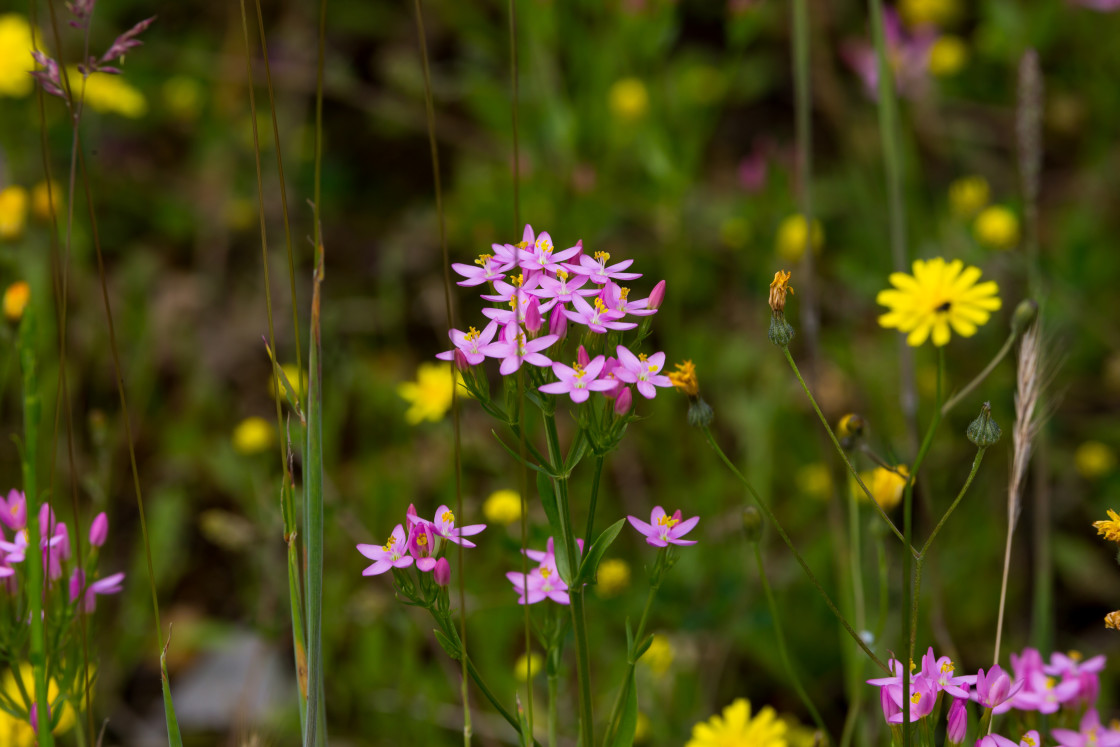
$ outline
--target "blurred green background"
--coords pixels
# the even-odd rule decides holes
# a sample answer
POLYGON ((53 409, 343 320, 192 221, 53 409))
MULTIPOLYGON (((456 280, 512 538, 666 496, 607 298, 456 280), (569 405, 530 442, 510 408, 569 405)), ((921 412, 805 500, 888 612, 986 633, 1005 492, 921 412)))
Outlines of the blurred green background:
MULTIPOLYGON (((878 327, 875 297, 892 269, 877 109, 849 62, 868 37, 864 4, 812 2, 813 201, 822 239, 807 280, 797 215, 789 6, 781 1, 527 0, 518 3, 520 218, 557 241, 636 260, 642 291, 669 280, 651 341, 673 361, 694 360, 724 446, 763 492, 819 576, 839 598, 847 480, 779 351, 766 341, 768 282, 777 268, 794 270, 790 319, 802 331, 807 307, 819 314, 819 341, 802 332, 793 345, 829 418, 862 412, 875 450, 903 463, 914 453, 900 409, 898 334, 878 327)), ((168 662, 181 719, 191 744, 298 744, 276 446, 253 147, 240 12, 236 5, 100 0, 92 29, 97 49, 147 14, 160 16, 118 79, 92 89, 81 129, 117 330, 165 624, 175 623, 168 662)), ((1014 133, 1017 69, 1023 51, 1037 48, 1045 81, 1040 234, 1050 413, 1031 486, 1050 498, 1054 569, 1053 647, 1114 655, 1117 633, 1103 629, 1102 616, 1120 605, 1120 574, 1090 524, 1117 502, 1120 389, 1117 229, 1120 17, 1057 0, 905 0, 899 8, 911 34, 928 21, 939 39, 918 63, 897 62, 909 85, 901 109, 910 256, 960 258, 999 282, 1005 307, 975 336, 948 346, 948 387, 962 387, 997 350, 1028 283, 1014 133)), ((423 516, 454 499, 451 416, 411 423, 398 388, 447 347, 440 250, 425 119, 423 81, 412 4, 335 0, 328 6, 321 208, 326 250, 323 316, 327 538, 324 638, 329 726, 335 744, 457 744, 458 669, 437 646, 423 612, 395 604, 388 577, 364 579, 356 542, 382 542, 413 502, 423 516)), ((747 497, 685 418, 686 399, 668 390, 649 403, 605 471, 599 526, 659 504, 702 516, 697 539, 663 587, 651 620, 672 658, 639 670, 647 744, 683 745, 692 725, 740 696, 808 722, 777 658, 771 621, 739 520, 747 497)), ((129 572, 123 596, 102 601, 94 626, 100 716, 109 719, 107 744, 159 744, 162 716, 143 553, 85 199, 78 190, 69 285, 67 376, 75 415, 76 470, 71 474, 62 436, 43 460, 57 456, 57 494, 77 482, 84 511, 107 510, 113 527, 101 568, 129 572)), ((508 21, 505 3, 434 0, 424 4, 451 259, 468 262, 494 242, 515 241, 508 21)), ((918 639, 973 671, 991 660, 1004 538, 1009 442, 991 449, 972 491, 931 552, 918 639)), ((43 329, 44 423, 53 423, 58 362, 49 230, 33 188, 44 179, 38 97, 9 81, 9 44, 0 60, 0 189, 26 189, 0 194, 0 286, 27 280, 43 329)), ((263 2, 289 202, 303 355, 310 297, 317 5, 263 2)), ((483 672, 508 703, 527 686, 516 678, 523 618, 503 573, 519 567, 519 528, 492 521, 467 561, 468 643, 483 672)), ((796 663, 836 734, 846 713, 842 662, 850 643, 771 531, 762 540, 796 663)), ((652 549, 627 528, 609 554, 630 568, 630 585, 590 595, 598 711, 605 713, 625 666, 624 617, 640 615, 652 549)), ((1010 359, 944 423, 927 466, 925 499, 941 513, 964 481, 973 451, 963 431, 985 399, 1007 433, 1013 418, 1014 366, 1010 359)), ((294 362, 295 338, 272 129, 250 6, 274 318, 281 360, 294 362)), ((463 402, 465 524, 481 521, 486 497, 520 485, 516 464, 488 435, 492 425, 476 403, 463 402)), ((1013 651, 1030 642, 1038 521, 1030 499, 1016 537, 1005 639, 1013 651)), ((14 322, 3 323, 0 432, 21 431, 14 322)), ((50 169, 65 191, 71 133, 61 102, 45 102, 50 169)), ((930 346, 915 350, 923 424, 932 400, 936 354, 930 346)), ((503 744, 513 735, 474 696, 478 744, 503 744)), ((0 490, 19 485, 19 454, 11 443, 0 451, 0 490)), ((880 653, 899 647, 896 571, 880 653)), ((864 531, 868 598, 877 606, 874 529, 864 531)), ((474 292, 456 289, 460 327, 480 318, 474 292)), ((15 2, 0 10, 0 34, 26 22, 27 8, 15 2)), ((531 514, 531 546, 543 546, 548 526, 538 506, 531 514)), ((1115 695, 1119 658, 1105 670, 1103 704, 1115 695)), ((574 482, 578 518, 590 483, 586 465, 574 482)), ((63 28, 65 60, 80 55, 80 36, 63 28)), ((934 522, 919 509, 916 536, 924 539, 934 522)))

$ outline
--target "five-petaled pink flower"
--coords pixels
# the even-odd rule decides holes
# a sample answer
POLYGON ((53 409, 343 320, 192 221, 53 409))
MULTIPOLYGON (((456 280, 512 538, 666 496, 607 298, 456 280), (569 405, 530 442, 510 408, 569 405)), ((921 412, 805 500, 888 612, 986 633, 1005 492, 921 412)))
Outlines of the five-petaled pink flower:
POLYGON ((591 391, 605 391, 616 386, 617 382, 597 378, 605 364, 605 357, 601 355, 589 361, 586 367, 577 362, 570 367, 558 362, 553 363, 553 373, 558 377, 559 381, 546 384, 539 387, 540 391, 552 394, 569 394, 573 402, 580 403, 585 402, 589 397, 591 391))
POLYGON ((678 510, 670 516, 661 506, 656 506, 651 513, 650 523, 647 523, 633 516, 626 517, 630 524, 638 531, 645 536, 648 544, 660 547, 666 547, 670 544, 681 545, 692 545, 697 543, 693 540, 680 539, 695 527, 699 520, 698 516, 682 521, 682 512, 678 510))
POLYGON ((616 350, 620 366, 613 371, 614 375, 621 381, 629 383, 635 383, 639 392, 648 399, 653 399, 656 393, 655 387, 671 387, 672 383, 668 376, 660 374, 666 357, 664 352, 659 352, 648 357, 644 354, 635 355, 623 346, 619 345, 616 350))
POLYGON ((408 553, 407 536, 402 525, 398 524, 384 545, 358 544, 357 548, 361 554, 375 562, 366 568, 363 572, 363 576, 379 575, 394 567, 399 568, 406 568, 414 563, 414 557, 408 553))

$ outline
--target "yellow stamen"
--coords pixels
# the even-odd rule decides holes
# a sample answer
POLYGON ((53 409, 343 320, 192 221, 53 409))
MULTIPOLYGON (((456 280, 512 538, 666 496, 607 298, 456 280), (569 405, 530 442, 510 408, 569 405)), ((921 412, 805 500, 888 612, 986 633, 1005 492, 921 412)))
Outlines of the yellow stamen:
POLYGON ((451 523, 455 521, 455 516, 451 510, 447 510, 441 515, 441 520, 447 523, 451 523))
POLYGON ((491 260, 493 255, 487 254, 482 254, 475 260, 475 264, 480 266, 484 266, 491 260))
POLYGON ((1036 744, 1035 740, 1028 735, 1026 735, 1022 738, 1021 742, 1031 746, 1032 747, 1036 744))
POLYGON ((396 537, 391 535, 387 542, 383 547, 383 551, 390 552, 396 541, 396 537))
POLYGON ((921 699, 921 693, 916 692, 911 695, 911 702, 916 705, 920 703, 921 699))
POLYGON ((512 284, 517 287, 522 287, 524 280, 524 274, 522 273, 512 278, 512 284))
POLYGON ((553 251, 553 247, 551 243, 546 239, 538 239, 537 244, 540 249, 547 254, 549 254, 553 251))
POLYGON ((595 309, 600 312, 604 312, 608 310, 601 298, 596 297, 594 303, 595 309))
POLYGON ((528 242, 524 241, 520 241, 522 242, 518 242, 515 246, 519 249, 526 249, 528 246, 528 242))
POLYGON ((1072 661, 1078 662, 1083 659, 1083 654, 1076 650, 1072 650, 1067 653, 1067 655, 1072 661))
POLYGON ((951 660, 941 665, 941 672, 947 674, 952 674, 955 670, 955 666, 951 660))
POLYGON ((470 327, 468 332, 465 336, 465 340, 472 341, 478 339, 480 335, 480 333, 474 326, 470 327))
POLYGON ((623 302, 627 301, 630 289, 626 287, 620 287, 620 301, 623 302))
POLYGON ((582 365, 577 362, 573 363, 574 377, 580 380, 586 373, 582 365))
POLYGON ((424 547, 428 545, 428 539, 426 534, 421 534, 417 539, 417 545, 424 547))
POLYGON ((543 578, 548 579, 551 575, 551 570, 547 567, 542 567, 541 570, 541 574, 543 578))
POLYGON ((666 526, 670 528, 674 526, 679 523, 679 520, 674 518, 667 514, 666 514, 658 518, 658 526, 666 526))
POLYGON ((568 279, 569 275, 567 271, 562 268, 558 268, 556 272, 556 276, 562 281, 568 279))
POLYGON ((599 251, 594 253, 593 257, 601 263, 604 263, 610 259, 610 254, 604 251, 599 251))

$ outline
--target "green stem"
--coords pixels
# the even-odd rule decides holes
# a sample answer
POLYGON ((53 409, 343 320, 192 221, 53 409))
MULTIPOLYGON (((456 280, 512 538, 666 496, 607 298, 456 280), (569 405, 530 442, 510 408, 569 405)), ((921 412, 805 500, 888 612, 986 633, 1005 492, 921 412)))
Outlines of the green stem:
POLYGON ((763 588, 774 624, 775 637, 778 645, 779 654, 791 683, 801 699, 821 734, 827 735, 828 731, 819 713, 802 684, 789 657, 782 624, 777 605, 766 575, 761 550, 761 543, 756 541, 754 545, 755 556, 758 567, 760 581, 763 588))
MULTIPOLYGON (((874 498, 855 468, 820 408, 787 347, 783 347, 783 352, 789 364, 822 424, 825 428, 831 440, 847 467, 850 474, 875 508, 879 515, 892 531, 906 546, 910 546, 903 535, 874 498)), ((911 545, 911 553, 915 552, 911 545)))
POLYGON ((550 675, 548 678, 548 711, 547 734, 548 743, 549 747, 557 747, 558 741, 558 675, 550 675))
MULTIPOLYGON (((623 704, 628 694, 629 686, 637 661, 632 649, 628 654, 628 666, 622 683, 608 719, 604 743, 611 744, 617 730, 623 704)), ((635 648, 639 645, 643 638, 650 609, 660 585, 651 585, 643 611, 632 644, 635 648)), ((659 552, 665 552, 664 548, 659 552)))
MULTIPOLYGON (((863 581, 860 519, 858 501, 854 491, 849 489, 846 493, 848 497, 849 542, 850 573, 852 580, 856 627, 862 631, 866 629, 866 604, 863 581)), ((863 677, 864 665, 862 659, 856 661, 852 674, 851 686, 852 690, 848 714, 846 718, 841 737, 841 747, 846 747, 850 744, 862 706, 864 688, 863 677)))
POLYGON ((709 443, 727 467, 743 484, 786 544, 810 581, 825 601, 829 608, 848 633, 870 659, 886 672, 890 672, 889 668, 874 654, 838 609, 794 545, 770 508, 751 484, 726 455, 715 440, 708 426, 702 428, 709 443))
POLYGON ((978 471, 979 466, 987 447, 980 447, 977 452, 969 474, 967 480, 954 501, 942 517, 923 546, 919 554, 919 559, 925 556, 933 541, 965 495, 978 471))
MULTIPOLYGON (((590 661, 587 638, 584 602, 584 588, 569 588, 570 604, 575 639, 577 663, 577 675, 579 686, 580 733, 583 747, 594 747, 593 714, 590 679, 590 661)), ((572 524, 568 492, 568 478, 553 478, 559 502, 559 516, 563 535, 561 539, 567 550, 569 569, 560 569, 562 576, 567 573, 565 580, 571 582, 578 572, 580 557, 572 524)), ((545 412, 544 418, 548 451, 554 469, 562 468, 564 463, 555 421, 555 413, 545 412)))
POLYGON ((940 414, 943 418, 956 405, 980 385, 1009 352, 1018 336, 1017 331, 1012 331, 997 354, 975 378, 959 392, 947 401, 941 408, 940 414))
POLYGON ((592 486, 584 541, 585 547, 590 547, 593 537, 594 522, 601 475, 605 458, 606 457, 597 455, 595 461, 592 486))

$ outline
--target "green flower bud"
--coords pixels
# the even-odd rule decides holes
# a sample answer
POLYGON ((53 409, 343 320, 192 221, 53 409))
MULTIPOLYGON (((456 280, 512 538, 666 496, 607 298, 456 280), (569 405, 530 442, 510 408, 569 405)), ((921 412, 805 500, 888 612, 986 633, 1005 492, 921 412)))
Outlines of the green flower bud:
POLYGON ((784 313, 778 312, 773 312, 768 332, 768 339, 775 345, 779 347, 786 347, 795 335, 794 329, 784 317, 784 313))
POLYGON ((1017 336, 1022 334, 1036 319, 1038 315, 1038 303, 1032 299, 1025 299, 1018 304, 1012 318, 1011 325, 1013 333, 1017 336))
POLYGON ((969 440, 979 447, 985 448, 997 443, 1001 436, 1001 429, 991 416, 990 403, 984 402, 980 414, 969 426, 966 433, 969 440))
POLYGON ((698 396, 690 400, 688 412, 688 422, 694 427, 703 428, 707 427, 711 422, 714 414, 712 408, 700 397, 698 396))
POLYGON ((760 512, 755 506, 748 506, 743 509, 742 516, 742 521, 748 542, 758 542, 761 538, 763 526, 763 520, 760 512))

